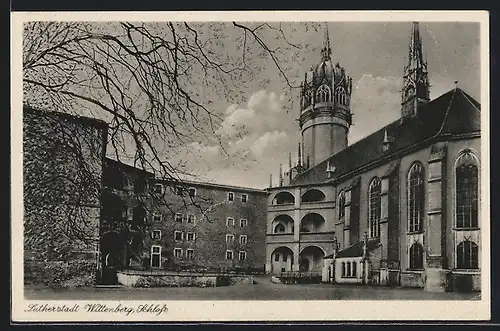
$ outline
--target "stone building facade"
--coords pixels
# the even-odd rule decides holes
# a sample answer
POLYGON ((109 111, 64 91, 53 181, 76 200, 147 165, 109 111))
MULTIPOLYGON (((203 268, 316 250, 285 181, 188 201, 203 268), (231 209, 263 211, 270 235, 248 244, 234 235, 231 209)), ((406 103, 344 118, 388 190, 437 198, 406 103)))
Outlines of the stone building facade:
POLYGON ((433 292, 462 287, 480 289, 481 234, 480 185, 480 104, 461 89, 456 88, 433 100, 429 98, 429 79, 417 22, 412 24, 408 63, 404 71, 400 118, 348 147, 345 143, 350 122, 349 115, 350 81, 339 66, 330 66, 328 35, 322 50, 322 60, 312 79, 313 85, 304 87, 303 96, 311 89, 319 100, 325 97, 324 90, 336 91, 326 97, 327 103, 319 103, 313 98, 313 106, 301 102, 301 125, 304 155, 311 155, 308 160, 300 156, 296 167, 280 177, 280 186, 269 188, 266 267, 269 272, 296 271, 304 270, 321 272, 324 281, 343 283, 368 283, 420 287, 433 292), (332 122, 328 130, 314 141, 307 140, 302 126, 311 118, 319 123, 332 122), (331 154, 318 159, 317 144, 330 139, 327 144, 331 154), (338 98, 336 84, 343 81, 340 91, 346 91, 346 99, 338 98), (338 129, 335 125, 348 129, 342 137, 337 136, 338 129), (336 107, 337 102, 347 107, 336 107))
POLYGON ((51 111, 40 110, 23 107, 23 166, 24 220, 24 246, 25 258, 31 256, 36 262, 87 258, 97 259, 99 234, 100 198, 102 186, 102 171, 105 154, 108 127, 106 123, 95 119, 51 111))
POLYGON ((152 268, 187 269, 259 270, 264 270, 265 256, 265 240, 267 192, 262 190, 191 181, 157 181, 151 186, 154 201, 151 217, 151 227, 146 244, 150 251, 150 259, 149 263, 152 268))
POLYGON ((155 176, 151 173, 106 157, 104 164, 103 173, 103 184, 100 227, 100 241, 101 263, 102 267, 129 268, 138 268, 147 267, 147 263, 143 260, 149 256, 148 251, 145 245, 144 237, 148 234, 151 224, 152 197, 150 191, 149 183, 155 176))

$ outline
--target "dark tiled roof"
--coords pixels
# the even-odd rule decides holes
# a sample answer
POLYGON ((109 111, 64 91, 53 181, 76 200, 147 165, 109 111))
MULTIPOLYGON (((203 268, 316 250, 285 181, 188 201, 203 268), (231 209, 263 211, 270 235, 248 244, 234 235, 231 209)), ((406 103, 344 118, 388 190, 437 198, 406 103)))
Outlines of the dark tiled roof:
MULTIPOLYGON (((363 255, 363 243, 364 242, 360 241, 359 242, 340 251, 336 254, 336 258, 351 257, 362 257, 363 255)), ((377 248, 380 242, 376 241, 368 241, 367 251, 369 252, 377 248)))
POLYGON ((418 116, 404 121, 398 120, 393 122, 343 150, 301 174, 291 182, 290 186, 318 183, 325 183, 336 179, 372 162, 426 140, 435 137, 474 132, 480 132, 480 104, 462 90, 458 88, 448 92, 426 104, 420 107, 418 116), (389 137, 394 139, 389 150, 385 152, 382 144, 386 129, 389 137), (332 176, 328 178, 327 167, 328 163, 336 168, 332 176))
POLYGON ((154 174, 146 170, 141 169, 128 164, 123 163, 119 161, 106 157, 104 160, 104 165, 107 167, 119 169, 120 168, 124 170, 125 172, 134 173, 140 173, 145 176, 152 177, 154 176, 154 174))
POLYGON ((27 106, 23 106, 23 113, 30 113, 34 114, 38 116, 57 117, 61 119, 68 120, 68 121, 77 122, 98 127, 104 128, 108 128, 108 123, 102 120, 94 118, 66 113, 56 111, 39 109, 34 108, 27 106))

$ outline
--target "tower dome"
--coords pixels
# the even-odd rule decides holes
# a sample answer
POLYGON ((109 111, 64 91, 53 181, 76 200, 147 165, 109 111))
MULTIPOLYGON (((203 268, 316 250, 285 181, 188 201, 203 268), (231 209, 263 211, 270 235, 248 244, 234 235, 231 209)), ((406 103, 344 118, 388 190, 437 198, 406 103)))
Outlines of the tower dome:
POLYGON ((330 59, 325 61, 322 61, 316 65, 315 69, 314 70, 314 83, 317 84, 325 83, 331 85, 334 80, 335 69, 330 59))

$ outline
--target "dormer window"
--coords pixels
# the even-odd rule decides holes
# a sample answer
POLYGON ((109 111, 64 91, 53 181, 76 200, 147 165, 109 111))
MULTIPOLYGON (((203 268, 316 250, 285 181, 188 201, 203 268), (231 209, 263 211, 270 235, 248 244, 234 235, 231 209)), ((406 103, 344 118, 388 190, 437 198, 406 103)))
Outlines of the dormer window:
POLYGON ((328 161, 326 170, 328 177, 331 177, 335 171, 336 169, 336 167, 328 161))
POLYGON ((385 130, 384 133, 384 138, 382 142, 384 152, 388 151, 391 145, 394 141, 393 137, 389 135, 387 130, 385 130))

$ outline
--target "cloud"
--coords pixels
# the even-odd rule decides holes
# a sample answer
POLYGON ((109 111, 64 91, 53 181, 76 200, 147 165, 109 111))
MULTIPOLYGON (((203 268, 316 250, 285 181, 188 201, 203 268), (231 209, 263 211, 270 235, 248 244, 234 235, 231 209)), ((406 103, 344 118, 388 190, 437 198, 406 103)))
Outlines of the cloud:
MULTIPOLYGON (((288 164, 288 152, 296 152, 297 147, 298 128, 294 117, 284 108, 285 95, 263 90, 259 90, 248 97, 247 101, 240 105, 235 104, 229 105, 223 113, 224 117, 216 133, 219 139, 209 144, 202 144, 197 142, 186 145, 183 153, 179 153, 195 174, 200 174, 204 178, 223 184, 239 185, 262 188, 268 186, 269 174, 273 173, 276 178, 280 164, 288 164)), ((284 165, 284 170, 288 169, 284 165)))
POLYGON ((402 82, 400 78, 390 77, 375 77, 371 75, 364 74, 354 86, 352 94, 351 109, 353 113, 353 124, 350 129, 349 138, 349 145, 376 131, 385 125, 397 120, 400 116, 400 109, 401 96, 400 91, 402 82))
POLYGON ((251 149, 253 153, 256 157, 261 158, 265 157, 269 155, 268 152, 272 154, 277 152, 284 146, 289 146, 288 142, 289 138, 287 133, 282 131, 275 131, 271 132, 267 132, 252 143, 251 149))

